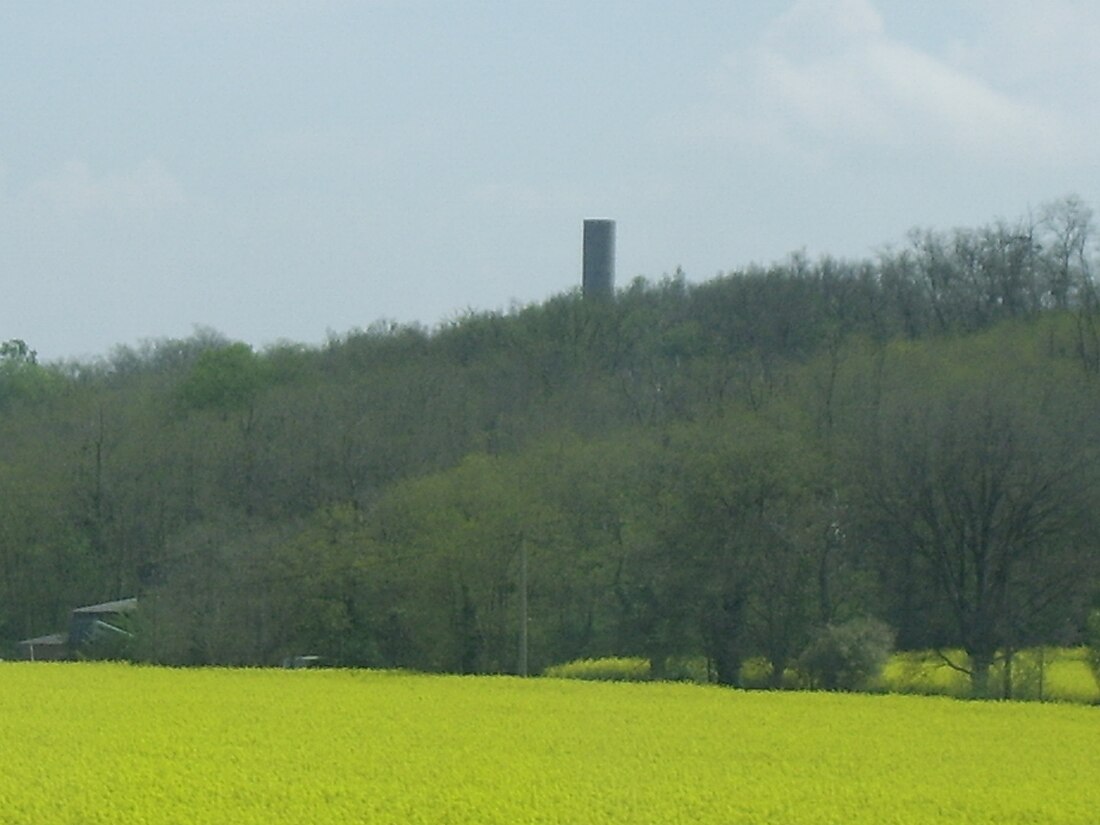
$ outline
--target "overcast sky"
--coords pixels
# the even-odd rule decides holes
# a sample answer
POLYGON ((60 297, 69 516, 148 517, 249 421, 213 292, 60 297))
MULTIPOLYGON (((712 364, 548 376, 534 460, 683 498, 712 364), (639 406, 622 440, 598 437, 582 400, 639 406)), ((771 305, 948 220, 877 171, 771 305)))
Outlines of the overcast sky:
POLYGON ((680 266, 694 282, 752 263, 782 260, 792 251, 860 258, 903 240, 911 227, 951 228, 1016 218, 1071 192, 1100 207, 1100 3, 1090 0, 584 0, 235 0, 177 3, 0 0, 0 340, 23 338, 46 360, 106 356, 116 345, 187 336, 199 325, 260 347, 282 340, 312 344, 383 319, 434 325, 463 313, 538 302, 579 285, 582 220, 605 216, 618 221, 617 282, 660 277, 680 266))

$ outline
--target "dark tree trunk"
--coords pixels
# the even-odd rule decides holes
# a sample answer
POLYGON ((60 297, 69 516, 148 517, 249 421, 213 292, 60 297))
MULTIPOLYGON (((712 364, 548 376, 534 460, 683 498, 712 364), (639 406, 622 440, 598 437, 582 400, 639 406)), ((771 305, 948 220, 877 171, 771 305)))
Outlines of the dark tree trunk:
POLYGON ((741 629, 745 595, 740 590, 724 595, 716 606, 704 616, 703 633, 707 656, 713 663, 716 681, 720 684, 735 686, 740 683, 740 671, 743 659, 743 653, 741 641, 741 629))

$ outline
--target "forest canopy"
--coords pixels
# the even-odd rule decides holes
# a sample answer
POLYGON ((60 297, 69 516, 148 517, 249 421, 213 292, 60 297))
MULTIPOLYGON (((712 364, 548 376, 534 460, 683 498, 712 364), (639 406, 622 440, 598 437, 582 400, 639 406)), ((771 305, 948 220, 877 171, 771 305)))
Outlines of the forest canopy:
POLYGON ((680 272, 652 283, 638 278, 609 301, 585 301, 578 290, 506 312, 470 313, 435 329, 381 322, 312 347, 284 343, 259 351, 209 331, 117 350, 100 361, 41 364, 23 340, 0 344, 0 638, 10 653, 17 640, 58 629, 74 606, 135 595, 142 601, 133 656, 173 664, 269 664, 302 652, 336 663, 464 672, 527 672, 570 659, 607 655, 645 655, 658 674, 670 656, 705 655, 718 681, 733 683, 747 657, 764 657, 778 677, 826 627, 869 616, 889 625, 902 649, 962 648, 979 690, 996 653, 1032 644, 1078 643, 1100 590, 1096 537, 1100 380, 1100 308, 1092 211, 1071 196, 1044 208, 1037 218, 970 229, 913 231, 905 244, 862 261, 792 257, 692 285, 680 272))

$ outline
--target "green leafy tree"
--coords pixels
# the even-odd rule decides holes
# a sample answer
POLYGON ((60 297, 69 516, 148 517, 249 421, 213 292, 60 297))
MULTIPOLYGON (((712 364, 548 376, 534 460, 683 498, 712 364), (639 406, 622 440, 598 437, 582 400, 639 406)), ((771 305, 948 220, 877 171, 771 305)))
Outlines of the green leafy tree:
POLYGON ((257 395, 267 382, 267 368, 260 356, 256 355, 248 344, 235 343, 203 351, 198 357, 179 389, 181 400, 188 406, 199 409, 214 409, 225 412, 246 410, 254 404, 257 395))
POLYGON ((750 413, 730 414, 720 420, 670 430, 653 452, 639 496, 639 548, 622 592, 625 615, 639 632, 654 675, 661 675, 666 658, 700 649, 711 659, 719 682, 735 684, 744 656, 762 652, 780 673, 799 649, 814 612, 811 553, 807 538, 812 512, 815 452, 804 439, 750 413))
POLYGON ((547 517, 530 495, 530 485, 507 472, 504 461, 476 453, 451 470, 396 484, 372 513, 375 535, 376 565, 389 567, 396 584, 389 610, 406 615, 405 628, 411 643, 409 664, 429 669, 465 672, 515 672, 519 647, 519 565, 524 549, 538 543, 547 517))
POLYGON ((819 630, 797 659, 797 666, 812 688, 827 690, 857 690, 866 688, 874 677, 880 674, 893 651, 893 633, 885 623, 871 618, 858 618, 836 625, 827 625, 819 630))
POLYGON ((0 343, 0 410, 19 402, 36 404, 47 401, 59 390, 63 383, 62 376, 57 369, 40 365, 37 359, 37 353, 21 339, 14 339, 0 343))

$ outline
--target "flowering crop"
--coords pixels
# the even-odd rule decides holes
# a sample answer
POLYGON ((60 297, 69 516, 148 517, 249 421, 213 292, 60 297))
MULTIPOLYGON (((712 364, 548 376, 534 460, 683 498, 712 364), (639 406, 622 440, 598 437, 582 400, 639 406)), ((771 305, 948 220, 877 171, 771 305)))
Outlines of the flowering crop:
POLYGON ((175 670, 115 664, 0 664, 0 742, 5 762, 0 778, 0 824, 13 825, 152 823, 728 823, 1095 823, 1100 809, 1100 710, 1091 707, 1013 703, 974 703, 927 697, 743 692, 697 685, 606 683, 496 677, 425 676, 371 671, 175 670))
MULTIPOLYGON (((1087 648, 1044 648, 1021 651, 1016 654, 1012 670, 1013 697, 1020 698, 1089 703, 1100 703, 1100 691, 1087 662, 1087 648)), ((934 653, 903 652, 895 654, 886 666, 877 686, 882 690, 894 692, 950 695, 964 697, 970 693, 970 682, 966 674, 949 666, 943 658, 934 653)), ((990 672, 990 683, 998 691, 1004 680, 1003 661, 998 661, 990 672)), ((947 659, 960 663, 966 663, 965 654, 956 650, 947 652, 947 659)))

